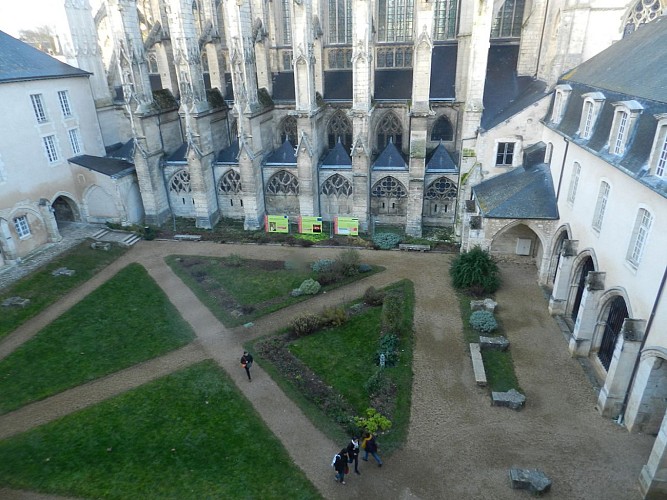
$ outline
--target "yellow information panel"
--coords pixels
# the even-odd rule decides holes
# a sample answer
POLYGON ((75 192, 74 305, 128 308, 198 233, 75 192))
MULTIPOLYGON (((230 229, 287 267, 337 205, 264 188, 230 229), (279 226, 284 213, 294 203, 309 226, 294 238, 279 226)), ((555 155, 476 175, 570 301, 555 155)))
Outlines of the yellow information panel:
POLYGON ((337 217, 335 220, 335 234, 342 235, 358 236, 359 220, 358 218, 342 217, 337 217))
POLYGON ((273 233, 289 233, 289 219, 287 215, 265 215, 265 224, 266 232, 273 233))
POLYGON ((299 219, 299 233, 312 234, 321 234, 323 229, 322 217, 306 216, 301 216, 299 219))

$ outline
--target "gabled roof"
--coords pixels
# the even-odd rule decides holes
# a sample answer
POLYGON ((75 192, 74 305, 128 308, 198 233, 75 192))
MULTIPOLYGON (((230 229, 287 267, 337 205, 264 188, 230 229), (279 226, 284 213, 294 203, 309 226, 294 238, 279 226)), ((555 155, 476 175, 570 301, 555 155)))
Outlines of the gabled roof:
POLYGON ((220 151, 216 159, 216 163, 227 164, 238 164, 238 158, 240 150, 239 147, 239 142, 237 137, 232 143, 229 147, 220 151))
POLYGON ((334 147, 328 153, 321 164, 321 168, 336 168, 334 169, 348 168, 348 169, 352 167, 352 162, 351 158, 340 141, 339 139, 334 147))
POLYGON ((88 77, 90 73, 61 62, 45 53, 23 42, 12 37, 6 33, 0 31, 0 83, 19 81, 74 77, 88 77))
POLYGON ((108 176, 112 178, 118 178, 132 173, 136 170, 133 164, 125 160, 112 158, 100 157, 89 155, 81 155, 68 159, 69 162, 100 173, 108 176))
POLYGON ((426 172, 442 172, 457 173, 458 169, 450 154, 441 142, 432 153, 426 162, 426 172))
POLYGON ((477 203, 484 218, 514 219, 558 219, 559 216, 553 183, 549 165, 544 163, 530 167, 520 167, 482 182, 472 188, 477 203))
POLYGON ((134 163, 134 155, 135 147, 134 138, 127 141, 128 142, 115 144, 107 148, 107 152, 106 157, 109 158, 121 159, 126 160, 131 163, 134 163))
POLYGON ((265 162, 265 166, 296 166, 297 162, 294 147, 287 138, 283 144, 269 155, 265 162))
POLYGON ((373 164, 372 169, 375 170, 408 170, 408 165, 400 152, 396 147, 392 141, 390 141, 373 164))
POLYGON ((186 157, 188 149, 188 143, 184 142, 172 153, 165 159, 168 164, 185 164, 188 162, 186 157))

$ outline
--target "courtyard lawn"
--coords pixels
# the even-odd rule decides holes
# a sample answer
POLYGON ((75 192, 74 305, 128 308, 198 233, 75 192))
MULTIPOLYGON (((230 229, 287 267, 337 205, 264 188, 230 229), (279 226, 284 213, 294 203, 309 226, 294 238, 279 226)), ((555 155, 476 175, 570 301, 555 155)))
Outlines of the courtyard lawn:
POLYGON ((7 487, 75 497, 115 499, 142 498, 202 499, 206 498, 281 499, 305 500, 321 498, 314 486, 292 462, 287 452, 222 370, 213 361, 206 361, 89 408, 0 443, 0 484, 7 487))
POLYGON ((194 333, 143 267, 133 263, 124 269, 0 362, 0 415, 31 402, 155 357, 187 344, 194 338, 194 333))
POLYGON ((15 296, 30 299, 30 303, 24 307, 0 307, 0 339, 56 301, 71 290, 89 279, 98 272, 125 253, 126 249, 116 245, 112 245, 109 251, 90 249, 90 242, 84 242, 40 269, 7 288, 0 291, 0 303, 7 298, 15 296), (51 271, 63 267, 77 271, 73 276, 52 276, 51 271))

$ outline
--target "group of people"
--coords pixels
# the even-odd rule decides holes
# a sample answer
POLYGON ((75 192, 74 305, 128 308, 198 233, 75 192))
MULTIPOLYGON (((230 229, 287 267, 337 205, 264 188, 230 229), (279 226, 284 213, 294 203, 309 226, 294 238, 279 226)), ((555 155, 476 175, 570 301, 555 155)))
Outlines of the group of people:
POLYGON ((354 464, 354 472, 359 475, 361 474, 358 468, 358 459, 360 451, 364 450, 364 455, 361 460, 368 461, 369 454, 374 458, 377 463, 378 467, 382 467, 383 463, 378 454, 378 446, 374 435, 369 432, 365 432, 360 442, 358 437, 354 436, 345 448, 343 448, 335 455, 331 464, 336 472, 335 478, 338 483, 345 484, 345 477, 349 472, 349 464, 354 464))

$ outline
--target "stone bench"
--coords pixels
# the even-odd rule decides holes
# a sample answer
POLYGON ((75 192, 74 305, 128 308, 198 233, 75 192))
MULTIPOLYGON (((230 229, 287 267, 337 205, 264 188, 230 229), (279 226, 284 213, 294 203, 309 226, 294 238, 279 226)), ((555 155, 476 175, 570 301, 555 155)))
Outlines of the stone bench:
POLYGON ((541 471, 537 469, 527 469, 511 468, 509 474, 512 489, 528 489, 532 494, 540 495, 549 491, 552 483, 550 479, 541 471))
POLYGON ((414 244, 399 244, 399 250, 412 251, 418 251, 422 252, 426 251, 430 251, 430 245, 414 244))
POLYGON ((503 336, 496 336, 492 337, 480 336, 480 346, 482 349, 495 350, 506 351, 510 344, 507 338, 503 336))
POLYGON ((484 366, 480 348, 480 344, 476 343, 470 343, 469 345, 475 379, 478 386, 487 386, 487 380, 484 366))
POLYGON ((492 391, 492 406, 503 406, 508 407, 515 410, 520 410, 524 406, 526 397, 514 389, 509 390, 511 391, 503 392, 498 392, 492 391))
POLYGON ((173 239, 180 241, 200 241, 201 239, 201 235, 175 234, 177 235, 174 235, 173 239))

